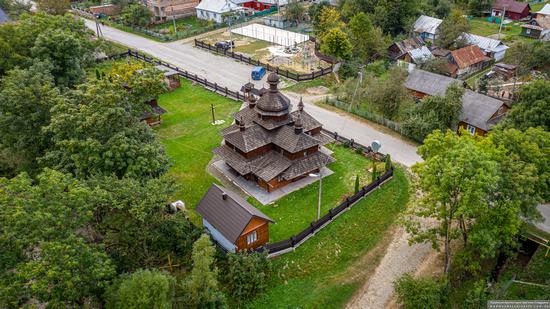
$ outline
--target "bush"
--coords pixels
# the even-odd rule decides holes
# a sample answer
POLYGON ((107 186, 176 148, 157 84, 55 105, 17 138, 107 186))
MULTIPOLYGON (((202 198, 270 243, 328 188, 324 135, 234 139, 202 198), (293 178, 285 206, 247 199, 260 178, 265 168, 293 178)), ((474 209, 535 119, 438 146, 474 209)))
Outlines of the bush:
POLYGON ((106 308, 146 308, 167 309, 172 308, 172 303, 174 295, 176 280, 170 274, 155 270, 139 270, 129 275, 123 275, 116 280, 106 293, 106 308))
POLYGON ((228 254, 226 263, 226 270, 223 277, 224 285, 232 299, 238 303, 244 300, 250 299, 257 294, 264 291, 267 286, 267 280, 271 271, 271 264, 266 255, 255 252, 251 253, 228 254))
POLYGON ((422 278, 416 279, 410 274, 405 274, 394 283, 394 287, 399 301, 403 306, 405 308, 442 308, 446 298, 446 293, 444 289, 446 283, 439 282, 431 278, 422 278))

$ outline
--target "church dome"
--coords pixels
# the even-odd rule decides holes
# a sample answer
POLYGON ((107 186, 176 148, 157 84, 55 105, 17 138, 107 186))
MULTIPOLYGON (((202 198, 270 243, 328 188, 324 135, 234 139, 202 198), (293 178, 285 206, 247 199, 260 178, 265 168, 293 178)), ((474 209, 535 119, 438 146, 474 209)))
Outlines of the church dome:
POLYGON ((259 113, 268 116, 278 116, 289 113, 290 104, 290 100, 278 90, 279 76, 275 73, 270 73, 266 81, 269 83, 269 90, 264 93, 258 100, 256 104, 256 109, 257 107, 259 113))

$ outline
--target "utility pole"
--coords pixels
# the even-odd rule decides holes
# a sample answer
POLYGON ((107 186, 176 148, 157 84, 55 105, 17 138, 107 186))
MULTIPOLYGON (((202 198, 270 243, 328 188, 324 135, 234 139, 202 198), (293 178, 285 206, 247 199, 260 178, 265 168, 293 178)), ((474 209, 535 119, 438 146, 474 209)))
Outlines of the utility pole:
POLYGON ((214 124, 216 124, 215 118, 215 114, 214 112, 215 108, 213 104, 211 104, 211 108, 212 120, 212 124, 216 125, 214 124))
POLYGON ((499 30, 499 34, 498 38, 499 40, 501 39, 501 35, 502 27, 505 17, 506 9, 505 5, 503 8, 503 12, 500 24, 499 30))
POLYGON ((95 20, 96 26, 96 33, 98 38, 102 36, 103 35, 102 31, 100 27, 100 22, 99 24, 98 18, 96 15, 94 19, 95 20))
POLYGON ((359 86, 362 82, 363 76, 363 71, 364 65, 362 65, 360 66, 360 70, 358 73, 358 77, 359 75, 358 81, 355 88, 353 96, 348 109, 348 112, 351 112, 353 105, 354 99, 359 86))
POLYGON ((174 9, 173 5, 171 6, 172 16, 174 31, 174 35, 176 35, 177 31, 176 22, 175 18, 174 9))
POLYGON ((230 52, 233 52, 233 44, 231 28, 232 10, 231 6, 230 5, 228 0, 226 0, 226 5, 227 5, 229 9, 228 24, 229 34, 229 38, 230 52))

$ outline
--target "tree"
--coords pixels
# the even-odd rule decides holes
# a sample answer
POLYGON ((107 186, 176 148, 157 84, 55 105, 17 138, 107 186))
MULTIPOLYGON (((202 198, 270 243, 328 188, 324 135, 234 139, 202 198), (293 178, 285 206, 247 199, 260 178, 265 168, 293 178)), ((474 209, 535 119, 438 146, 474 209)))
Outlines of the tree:
POLYGON ((397 296, 398 302, 403 305, 403 308, 424 308, 428 309, 437 308, 442 308, 446 298, 444 287, 445 283, 441 283, 431 278, 414 278, 411 274, 407 273, 399 278, 394 284, 394 286, 397 296))
POLYGON ((318 28, 320 24, 320 19, 321 13, 323 9, 330 6, 329 2, 327 0, 323 0, 318 3, 314 3, 310 5, 308 10, 308 14, 314 27, 314 29, 318 29, 318 28))
POLYGON ((442 75, 446 75, 449 73, 448 66, 449 62, 446 58, 442 57, 436 57, 427 60, 419 64, 419 68, 423 70, 442 75))
POLYGON ((515 128, 521 130, 525 130, 530 127, 535 127, 540 126, 546 131, 550 131, 550 82, 545 80, 540 80, 522 86, 518 96, 518 101, 514 104, 504 120, 500 125, 505 128, 515 128))
POLYGON ((374 10, 374 23, 388 34, 395 36, 399 34, 408 32, 409 27, 417 17, 418 7, 418 1, 412 0, 379 0, 374 10))
POLYGON ((374 59, 382 57, 386 55, 389 44, 388 40, 384 35, 382 31, 379 27, 374 27, 369 17, 364 13, 362 12, 355 15, 350 21, 348 27, 350 31, 350 39, 355 43, 353 46, 355 56, 361 59, 369 62, 374 59))
POLYGON ((115 282, 109 289, 106 294, 106 308, 110 309, 125 308, 137 309, 141 308, 164 309, 171 309, 175 294, 176 278, 167 273, 156 270, 139 270, 129 275, 124 275, 119 278, 115 282))
POLYGON ((85 178, 94 175, 114 175, 120 178, 125 177, 154 177, 162 175, 169 169, 169 159, 150 128, 139 121, 138 117, 145 111, 145 104, 141 101, 135 101, 122 86, 113 84, 106 80, 91 80, 86 84, 82 85, 76 90, 72 91, 52 109, 52 121, 45 129, 45 133, 52 135, 52 144, 43 157, 39 160, 42 165, 75 174, 78 178, 85 178))
POLYGON ((136 26, 144 26, 148 25, 151 21, 152 15, 151 11, 145 6, 140 4, 131 4, 125 7, 124 7, 121 13, 121 18, 123 22, 129 25, 136 26))
POLYGON ((66 13, 70 8, 70 0, 38 0, 36 1, 39 10, 47 13, 53 15, 62 15, 66 13))
POLYGON ((371 104, 386 117, 392 119, 397 115, 401 107, 409 98, 409 92, 403 85, 406 79, 407 75, 406 71, 399 67, 393 65, 388 72, 388 80, 378 79, 372 80, 368 87, 367 86, 368 99, 371 104))
POLYGON ((386 154, 385 161, 385 171, 389 171, 392 167, 392 163, 390 154, 386 154))
POLYGON ((463 12, 457 9, 453 9, 448 17, 444 19, 439 28, 438 38, 435 43, 439 46, 444 48, 448 48, 455 43, 460 36, 464 33, 468 32, 470 28, 467 19, 463 17, 463 12))
POLYGON ((359 191, 360 184, 359 183, 359 175, 356 175, 355 182, 354 190, 354 194, 357 194, 359 191))
POLYGON ((10 170, 12 175, 20 171, 26 171, 33 174, 37 167, 36 158, 43 154, 48 145, 48 136, 44 134, 42 130, 50 122, 50 110, 55 104, 60 92, 55 88, 53 76, 49 72, 51 65, 47 63, 38 62, 27 69, 14 69, 6 76, 0 80, 0 136, 0 148, 6 155, 0 159, 0 164, 6 172, 10 170))
POLYGON ((286 19, 293 23, 297 25, 303 21, 305 14, 305 7, 300 3, 296 0, 291 0, 286 6, 286 8, 284 14, 286 19))
POLYGON ((334 7, 326 6, 322 8, 319 16, 319 20, 318 24, 316 28, 316 32, 321 40, 323 40, 323 37, 331 30, 335 28, 339 29, 343 28, 345 24, 341 20, 341 16, 339 12, 334 7))
POLYGON ((321 53, 332 56, 338 59, 347 59, 351 56, 352 50, 352 46, 346 33, 338 28, 333 28, 323 35, 321 46, 321 53))
POLYGON ((37 37, 34 45, 31 50, 32 58, 44 61, 48 61, 52 63, 51 73, 55 78, 57 85, 71 87, 82 82, 85 77, 84 67, 91 57, 90 49, 88 48, 88 44, 79 39, 77 35, 64 30, 57 29, 55 30, 49 30, 42 33, 37 37))
MULTIPOLYGON (((462 246, 457 249, 459 253, 457 266, 470 272, 476 272, 480 266, 480 260, 495 256, 500 250, 515 243, 515 238, 521 224, 519 202, 509 191, 504 189, 507 181, 508 174, 502 171, 508 162, 501 159, 505 156, 502 148, 497 148, 488 141, 473 137, 467 134, 458 135, 449 131, 445 134, 440 131, 435 131, 424 140, 424 145, 419 148, 419 153, 425 161, 412 167, 418 178, 415 183, 416 189, 422 192, 404 223, 407 230, 412 235, 411 242, 430 242, 435 249, 440 249, 440 244, 443 243, 444 259, 444 272, 449 273, 452 256, 451 241, 462 237, 462 246), (418 218, 429 218, 436 221, 435 225, 423 225, 418 218)), ((514 172, 523 173, 516 168, 514 172)))
POLYGON ((185 303, 187 307, 194 308, 223 307, 225 303, 224 295, 220 292, 217 279, 218 273, 218 268, 214 266, 215 260, 214 256, 215 250, 210 240, 208 235, 204 234, 194 243, 193 248, 192 258, 193 262, 193 268, 189 276, 188 281, 184 283, 183 288, 185 292, 185 303))
POLYGON ((93 205, 94 222, 90 225, 93 230, 92 240, 104 244, 107 252, 116 264, 118 269, 129 272, 144 267, 155 267, 166 263, 167 256, 171 256, 175 264, 189 264, 190 257, 193 244, 200 234, 200 230, 195 227, 183 213, 169 214, 165 206, 173 195, 176 188, 172 180, 166 178, 140 179, 127 178, 119 179, 111 176, 99 177, 88 178, 84 183, 93 193, 87 204, 93 205))
POLYGON ((526 42, 520 41, 514 43, 506 53, 506 62, 517 65, 517 75, 523 75, 528 73, 533 69, 537 68, 543 71, 549 72, 546 64, 550 63, 550 42, 546 41, 542 41, 526 42))
POLYGON ((403 128, 407 135, 421 141, 430 133, 434 130, 439 130, 444 131, 448 129, 454 129, 458 123, 459 116, 462 110, 462 97, 464 93, 464 89, 457 85, 451 85, 446 91, 445 96, 431 96, 425 99, 415 106, 409 111, 406 120, 402 123, 403 128))
POLYGON ((467 1, 469 12, 469 13, 475 16, 482 16, 484 12, 490 10, 493 1, 491 0, 469 0, 467 1))
POLYGON ((33 181, 27 174, 23 173, 11 179, 0 178, 0 248, 0 285, 6 288, 0 291, 0 307, 19 307, 28 298, 59 305, 82 304, 82 299, 92 297, 102 290, 115 271, 110 260, 101 250, 100 246, 92 245, 85 242, 82 236, 76 236, 77 231, 86 236, 87 224, 91 219, 92 207, 89 202, 92 198, 92 192, 71 177, 52 170, 47 169, 33 181))
POLYGON ((267 287, 267 283, 271 270, 271 264, 266 255, 255 252, 250 253, 245 252, 237 254, 232 253, 228 254, 223 279, 223 285, 227 290, 229 295, 239 304, 244 300, 252 299, 256 295, 264 291, 267 287))

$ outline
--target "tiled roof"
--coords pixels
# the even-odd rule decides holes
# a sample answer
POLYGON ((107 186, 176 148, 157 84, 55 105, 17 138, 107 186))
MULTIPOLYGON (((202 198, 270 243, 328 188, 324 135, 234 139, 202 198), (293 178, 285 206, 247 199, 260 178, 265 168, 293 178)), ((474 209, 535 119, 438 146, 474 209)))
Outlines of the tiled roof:
POLYGON ((284 126, 279 128, 272 139, 274 144, 287 151, 291 153, 295 153, 309 148, 314 147, 319 145, 319 141, 315 139, 307 134, 303 133, 297 134, 295 131, 294 126, 284 126))
POLYGON ((437 18, 432 17, 423 15, 421 15, 416 21, 414 25, 414 32, 421 33, 425 32, 428 33, 432 34, 436 34, 437 29, 442 22, 442 20, 437 18))
POLYGON ((271 137, 269 134, 269 132, 258 126, 254 124, 245 124, 245 129, 241 131, 237 126, 237 129, 224 135, 224 139, 242 151, 246 153, 266 145, 271 142, 271 137))
POLYGON ((317 152, 313 154, 292 162, 292 166, 283 173, 282 177, 287 180, 291 180, 299 176, 312 172, 325 166, 326 165, 335 161, 332 157, 321 152, 317 152))
POLYGON ((214 184, 213 183, 194 210, 198 213, 226 238, 233 243, 235 243, 249 223, 251 219, 255 217, 270 222, 274 222, 273 220, 251 205, 241 197, 235 193, 231 191, 214 184))
POLYGON ((460 69, 466 68, 472 65, 488 60, 488 59, 483 53, 479 47, 475 45, 470 45, 450 52, 455 62, 460 69))
POLYGON ((511 0, 496 0, 493 5, 493 8, 496 9, 502 10, 502 9, 506 8, 506 11, 516 13, 521 13, 530 5, 526 2, 519 2, 511 0))

